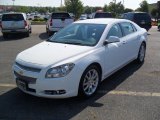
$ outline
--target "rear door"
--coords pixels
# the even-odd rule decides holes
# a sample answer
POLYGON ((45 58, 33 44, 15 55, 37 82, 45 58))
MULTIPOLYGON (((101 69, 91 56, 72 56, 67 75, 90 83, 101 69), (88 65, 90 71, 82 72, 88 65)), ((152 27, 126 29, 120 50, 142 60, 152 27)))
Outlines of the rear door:
POLYGON ((58 28, 62 28, 69 24, 70 24, 74 21, 73 20, 68 13, 53 13, 51 17, 52 17, 52 23, 53 27, 58 28))
POLYGON ((138 43, 140 42, 138 42, 140 38, 140 35, 138 35, 137 31, 133 24, 128 22, 124 22, 120 23, 120 25, 122 29, 124 35, 122 43, 123 43, 123 48, 125 52, 124 56, 125 60, 125 62, 127 62, 133 59, 137 56, 137 52, 139 48, 137 47, 139 46, 138 43))
POLYGON ((2 17, 2 28, 5 29, 18 29, 25 28, 24 19, 23 15, 21 14, 4 14, 2 17))

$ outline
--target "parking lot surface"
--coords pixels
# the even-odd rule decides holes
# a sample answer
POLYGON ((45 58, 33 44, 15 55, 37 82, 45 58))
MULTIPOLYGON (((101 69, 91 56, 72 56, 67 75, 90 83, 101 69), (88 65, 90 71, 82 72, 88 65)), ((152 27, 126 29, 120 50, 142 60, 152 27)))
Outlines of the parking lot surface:
POLYGON ((12 35, 6 40, 4 40, 0 32, 0 120, 45 120, 64 120, 70 119, 77 120, 91 120, 95 119, 110 120, 160 120, 160 68, 160 32, 158 32, 156 27, 152 27, 148 34, 149 39, 148 41, 146 57, 145 61, 143 65, 139 65, 134 62, 131 63, 119 71, 108 78, 101 84, 99 89, 96 95, 86 100, 77 98, 61 99, 50 99, 40 98, 28 95, 22 92, 16 87, 12 72, 12 65, 14 62, 16 55, 20 52, 38 43, 42 42, 48 38, 45 32, 45 25, 35 25, 31 27, 33 32, 30 37, 27 38, 22 35, 12 35))

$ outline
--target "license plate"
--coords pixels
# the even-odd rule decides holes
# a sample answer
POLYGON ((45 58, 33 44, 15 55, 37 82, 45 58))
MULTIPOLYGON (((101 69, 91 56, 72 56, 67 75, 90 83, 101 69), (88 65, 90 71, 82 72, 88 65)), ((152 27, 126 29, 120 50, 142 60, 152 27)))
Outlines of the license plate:
POLYGON ((145 24, 145 21, 142 21, 141 24, 145 24))
POLYGON ((25 82, 18 80, 16 82, 18 87, 23 90, 26 90, 27 87, 25 86, 27 86, 25 82))
POLYGON ((16 32, 16 30, 11 30, 11 32, 16 32))

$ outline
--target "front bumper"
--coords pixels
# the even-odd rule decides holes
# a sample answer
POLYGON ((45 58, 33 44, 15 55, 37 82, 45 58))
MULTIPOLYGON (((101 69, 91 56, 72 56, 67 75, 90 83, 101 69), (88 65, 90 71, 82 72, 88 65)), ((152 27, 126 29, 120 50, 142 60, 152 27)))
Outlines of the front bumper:
MULTIPOLYGON (((49 98, 66 98, 76 96, 78 95, 78 89, 81 76, 79 73, 81 72, 74 72, 77 70, 72 70, 71 73, 68 74, 67 77, 55 78, 49 79, 42 77, 45 76, 46 70, 40 70, 42 71, 38 73, 36 72, 27 71, 23 69, 16 65, 13 65, 14 76, 18 87, 19 88, 24 92, 35 96, 49 98), (17 81, 21 81, 26 84, 25 88, 24 88, 17 83, 17 81)), ((75 67, 74 69, 76 69, 75 67)))

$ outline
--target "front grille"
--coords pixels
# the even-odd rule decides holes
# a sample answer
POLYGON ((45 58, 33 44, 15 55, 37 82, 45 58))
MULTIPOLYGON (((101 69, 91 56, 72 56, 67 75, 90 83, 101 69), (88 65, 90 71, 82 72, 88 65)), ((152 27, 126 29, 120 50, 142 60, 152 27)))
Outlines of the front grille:
POLYGON ((31 67, 25 66, 20 64, 16 62, 15 64, 19 67, 27 71, 36 72, 40 72, 41 70, 42 69, 31 67))
POLYGON ((27 76, 23 76, 18 73, 15 71, 14 72, 14 73, 16 77, 16 79, 23 81, 27 83, 31 83, 32 84, 36 83, 36 78, 29 77, 27 76))

